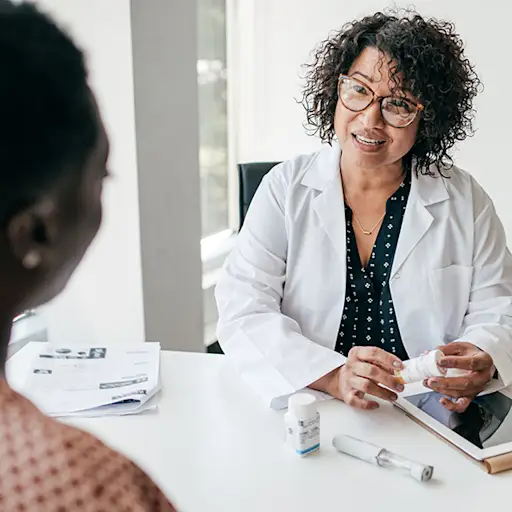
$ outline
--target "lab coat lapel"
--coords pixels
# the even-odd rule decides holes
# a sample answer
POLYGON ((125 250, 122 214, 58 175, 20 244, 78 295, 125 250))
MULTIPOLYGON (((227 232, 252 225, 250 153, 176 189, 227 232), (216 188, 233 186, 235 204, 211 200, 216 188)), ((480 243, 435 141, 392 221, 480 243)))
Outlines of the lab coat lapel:
POLYGON ((333 179, 321 193, 314 199, 314 209, 322 226, 327 234, 339 256, 343 262, 346 258, 346 238, 345 213, 341 183, 340 177, 333 179))
POLYGON ((341 151, 338 143, 333 143, 333 147, 327 147, 317 154, 315 159, 311 162, 302 180, 301 184, 320 192, 313 200, 313 207, 321 226, 325 231, 342 261, 346 260, 346 240, 345 213, 341 180, 339 169, 341 151))
POLYGON ((392 279, 402 266, 413 250, 419 242, 425 235, 433 223, 434 218, 428 208, 429 206, 450 199, 443 178, 439 176, 434 177, 421 175, 417 176, 413 171, 410 193, 403 220, 390 277, 392 279))

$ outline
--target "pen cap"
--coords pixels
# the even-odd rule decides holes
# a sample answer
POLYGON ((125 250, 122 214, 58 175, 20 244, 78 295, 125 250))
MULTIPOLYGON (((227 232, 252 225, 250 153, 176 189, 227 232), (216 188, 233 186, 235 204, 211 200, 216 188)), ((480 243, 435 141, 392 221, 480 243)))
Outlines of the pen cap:
POLYGON ((344 453, 368 462, 376 464, 379 455, 383 449, 375 445, 360 440, 351 436, 345 435, 338 435, 333 438, 333 445, 337 451, 344 453))
POLYGON ((428 481, 432 478, 433 474, 433 467, 428 465, 418 464, 420 463, 411 462, 410 469, 410 475, 415 479, 419 481, 428 481))
POLYGON ((288 401, 288 409, 289 413, 298 419, 306 419, 316 415, 317 414, 316 399, 313 395, 306 393, 298 393, 291 396, 288 401))

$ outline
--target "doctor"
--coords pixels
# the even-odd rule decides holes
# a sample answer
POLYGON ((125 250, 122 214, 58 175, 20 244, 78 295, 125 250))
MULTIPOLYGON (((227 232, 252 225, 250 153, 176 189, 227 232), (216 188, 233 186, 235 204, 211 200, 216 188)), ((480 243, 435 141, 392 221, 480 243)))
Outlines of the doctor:
POLYGON ((427 380, 426 385, 457 400, 442 399, 443 406, 461 412, 496 374, 505 386, 512 383, 512 258, 506 247, 505 233, 488 196, 470 175, 451 164, 449 151, 472 132, 472 103, 480 83, 462 49, 464 45, 452 25, 411 14, 401 17, 379 13, 348 25, 322 44, 308 73, 303 100, 309 124, 328 145, 317 153, 301 156, 277 166, 264 179, 253 200, 234 250, 228 259, 216 291, 219 314, 218 340, 243 376, 272 407, 284 407, 288 395, 307 387, 328 393, 354 407, 371 410, 379 405, 371 396, 393 401, 402 388, 392 373, 403 361, 441 345, 444 366, 468 370, 463 376, 427 380))

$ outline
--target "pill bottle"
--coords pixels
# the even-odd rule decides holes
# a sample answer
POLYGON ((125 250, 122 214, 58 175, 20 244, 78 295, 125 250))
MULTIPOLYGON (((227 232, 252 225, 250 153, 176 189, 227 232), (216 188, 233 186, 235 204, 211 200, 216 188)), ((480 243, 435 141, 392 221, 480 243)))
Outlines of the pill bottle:
POLYGON ((427 378, 443 376, 446 374, 446 370, 438 366, 438 361, 445 355, 439 350, 434 350, 420 356, 403 362, 403 369, 395 371, 395 376, 399 379, 402 384, 407 384, 422 381, 427 378))
POLYGON ((320 448, 320 416, 317 409, 315 397, 307 393, 298 393, 291 396, 288 401, 288 410, 285 415, 286 439, 288 446, 300 456, 304 456, 312 453, 316 451, 320 448))

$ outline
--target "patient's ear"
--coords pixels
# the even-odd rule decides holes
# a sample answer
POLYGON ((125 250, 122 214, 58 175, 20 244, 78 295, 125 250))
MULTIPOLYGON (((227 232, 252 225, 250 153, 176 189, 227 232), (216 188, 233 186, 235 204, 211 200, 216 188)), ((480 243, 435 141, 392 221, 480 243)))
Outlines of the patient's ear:
POLYGON ((8 243, 13 257, 24 267, 29 270, 44 269, 52 266, 52 262, 56 259, 58 230, 56 203, 48 197, 20 211, 8 223, 6 233, 8 243))

